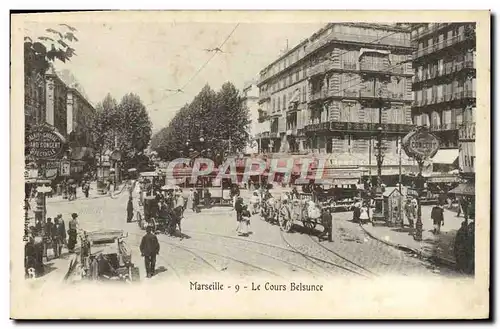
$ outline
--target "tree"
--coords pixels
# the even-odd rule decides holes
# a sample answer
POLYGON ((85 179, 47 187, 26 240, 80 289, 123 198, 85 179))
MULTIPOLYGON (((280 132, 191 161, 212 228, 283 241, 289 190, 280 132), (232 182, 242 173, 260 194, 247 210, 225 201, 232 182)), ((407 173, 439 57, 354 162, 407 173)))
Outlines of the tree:
POLYGON ((148 145, 150 141, 152 132, 152 124, 146 109, 139 96, 132 93, 123 96, 123 98, 117 108, 117 112, 113 118, 118 121, 113 122, 117 138, 118 149, 122 152, 123 157, 127 159, 132 159, 141 154, 148 145))
POLYGON ((25 70, 37 70, 44 72, 49 68, 50 64, 58 60, 64 63, 76 55, 75 49, 71 46, 73 42, 77 42, 78 40, 74 33, 76 29, 70 25, 64 24, 59 24, 59 29, 50 28, 46 29, 47 35, 43 36, 40 36, 35 40, 27 36, 24 38, 25 70))
POLYGON ((168 126, 159 131, 152 139, 151 146, 158 154, 160 158, 170 160, 176 157, 189 155, 191 149, 197 154, 213 158, 242 150, 246 145, 249 139, 247 130, 249 125, 248 110, 243 105, 238 91, 232 83, 226 82, 219 92, 215 92, 207 84, 190 104, 186 105, 178 111, 168 126), (199 140, 203 137, 203 142, 199 140))

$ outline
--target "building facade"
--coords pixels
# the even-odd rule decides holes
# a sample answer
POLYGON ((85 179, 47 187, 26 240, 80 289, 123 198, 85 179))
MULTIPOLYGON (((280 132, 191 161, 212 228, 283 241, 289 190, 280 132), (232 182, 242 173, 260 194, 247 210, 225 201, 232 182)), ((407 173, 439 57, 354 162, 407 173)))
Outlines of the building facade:
POLYGON ((46 79, 46 95, 45 122, 53 126, 58 130, 60 134, 66 137, 68 136, 67 131, 67 110, 66 106, 67 92, 68 88, 56 73, 52 66, 48 71, 45 77, 46 79))
MULTIPOLYGON (((255 79, 245 83, 242 93, 242 98, 243 106, 248 109, 250 123, 248 128, 248 132, 249 136, 255 136, 259 133, 261 128, 258 120, 259 114, 258 110, 259 110, 258 102, 259 98, 259 90, 256 84, 257 80, 255 79)), ((255 138, 251 138, 250 142, 245 151, 246 154, 251 154, 258 153, 258 142, 255 138)))
MULTIPOLYGON (((261 121, 270 121, 270 130, 260 135, 262 149, 271 152, 304 153, 329 156, 331 166, 355 165, 370 170, 377 166, 376 156, 377 138, 382 134, 383 175, 397 174, 400 158, 398 153, 400 140, 412 127, 411 107, 412 99, 411 85, 413 73, 411 63, 413 49, 411 45, 409 29, 393 25, 354 23, 331 23, 297 45, 261 71, 259 84, 260 92, 259 104, 261 121)), ((412 171, 414 163, 403 153, 400 159, 405 170, 412 171)))
POLYGON ((434 171, 444 171, 460 167, 464 170, 470 170, 473 166, 470 161, 474 159, 473 143, 470 138, 475 117, 476 82, 475 55, 475 23, 427 23, 415 25, 412 29, 412 44, 417 48, 413 57, 413 66, 415 71, 413 87, 415 97, 412 109, 413 122, 417 125, 426 125, 440 140, 441 149, 433 159, 434 171), (464 139, 463 146, 459 148, 459 139, 464 139))
POLYGON ((67 134, 74 136, 73 139, 80 146, 87 146, 91 145, 92 137, 91 127, 93 118, 95 114, 95 109, 83 95, 75 88, 68 88, 67 95, 67 134))
POLYGON ((45 76, 46 64, 44 60, 41 56, 37 56, 33 50, 29 47, 25 47, 24 58, 24 94, 25 98, 24 105, 24 114, 26 131, 30 129, 30 127, 45 121, 46 114, 45 108, 46 98, 45 94, 46 84, 45 76))

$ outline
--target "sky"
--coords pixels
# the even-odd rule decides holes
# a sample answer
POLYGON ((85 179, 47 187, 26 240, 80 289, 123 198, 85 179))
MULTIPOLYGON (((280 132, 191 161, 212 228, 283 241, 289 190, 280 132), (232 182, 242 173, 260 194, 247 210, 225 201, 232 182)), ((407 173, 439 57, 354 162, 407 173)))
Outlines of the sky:
POLYGON ((132 92, 139 95, 146 107, 153 123, 153 130, 157 131, 167 125, 181 106, 191 101, 207 82, 216 91, 225 81, 231 81, 241 90, 245 82, 258 77, 259 71, 276 59, 282 50, 286 49, 287 41, 290 48, 309 36, 324 25, 324 23, 240 23, 234 32, 222 48, 223 52, 216 55, 199 74, 193 78, 196 72, 214 54, 205 50, 219 47, 235 27, 238 22, 218 23, 205 22, 197 23, 188 22, 131 20, 117 22, 80 20, 74 21, 60 17, 49 22, 25 23, 25 34, 32 37, 51 35, 44 29, 51 28, 67 31, 58 24, 66 23, 76 28, 75 36, 80 40, 73 45, 77 55, 67 64, 56 63, 56 70, 69 69, 79 82, 94 105, 100 101, 109 93, 119 101, 124 94, 132 92), (167 90, 180 88, 187 84, 183 93, 175 93, 167 90))

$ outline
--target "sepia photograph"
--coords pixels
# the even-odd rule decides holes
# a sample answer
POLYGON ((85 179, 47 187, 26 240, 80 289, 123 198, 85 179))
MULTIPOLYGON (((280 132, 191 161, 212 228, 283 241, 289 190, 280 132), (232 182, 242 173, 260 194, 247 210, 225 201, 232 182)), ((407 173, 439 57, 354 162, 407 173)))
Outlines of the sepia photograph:
POLYGON ((490 103, 490 13, 486 11, 414 12, 410 11, 360 12, 223 12, 114 11, 11 14, 12 73, 11 134, 11 317, 19 319, 115 318, 186 319, 384 318, 480 319, 489 317, 490 225, 490 103))

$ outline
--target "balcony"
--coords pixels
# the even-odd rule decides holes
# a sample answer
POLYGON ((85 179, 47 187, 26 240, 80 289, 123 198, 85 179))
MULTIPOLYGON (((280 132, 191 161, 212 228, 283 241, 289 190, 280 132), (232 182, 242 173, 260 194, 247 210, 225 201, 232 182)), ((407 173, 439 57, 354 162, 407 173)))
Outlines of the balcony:
POLYGON ((357 70, 357 64, 355 63, 343 62, 343 69, 348 70, 357 70))
POLYGON ((474 121, 469 123, 464 123, 459 126, 458 131, 458 137, 459 141, 475 141, 475 125, 474 121))
POLYGON ((359 92, 355 90, 344 90, 343 92, 343 96, 346 97, 353 98, 357 98, 359 94, 359 92))
POLYGON ((307 74, 310 78, 311 77, 324 74, 325 73, 331 68, 332 64, 328 62, 321 62, 307 69, 307 74))
MULTIPOLYGON (((340 131, 347 132, 345 131, 360 132, 378 132, 379 123, 372 123, 350 122, 330 122, 330 131, 340 131)), ((410 131, 413 127, 412 125, 402 124, 388 123, 384 123, 381 125, 383 133, 405 133, 410 131)))
POLYGON ((360 67, 360 71, 364 72, 375 73, 387 74, 389 70, 389 66, 387 65, 383 65, 371 66, 362 62, 361 61, 360 67))
POLYGON ((315 101, 329 97, 328 96, 328 92, 325 90, 321 90, 310 94, 310 101, 315 101))
POLYGON ((430 126, 430 130, 435 132, 442 131, 451 131, 458 130, 458 125, 455 123, 444 123, 446 124, 436 125, 432 125, 430 126))
POLYGON ((304 133, 313 132, 328 131, 330 128, 330 123, 328 122, 323 122, 321 123, 316 123, 310 124, 304 127, 304 133))
POLYGON ((440 42, 416 51, 413 53, 414 59, 416 59, 432 53, 437 52, 437 51, 451 46, 464 41, 467 40, 464 33, 456 36, 446 39, 440 42))
POLYGON ((415 34, 414 39, 420 38, 424 37, 424 36, 437 31, 453 23, 433 23, 435 24, 431 26, 427 26, 423 28, 415 34))

